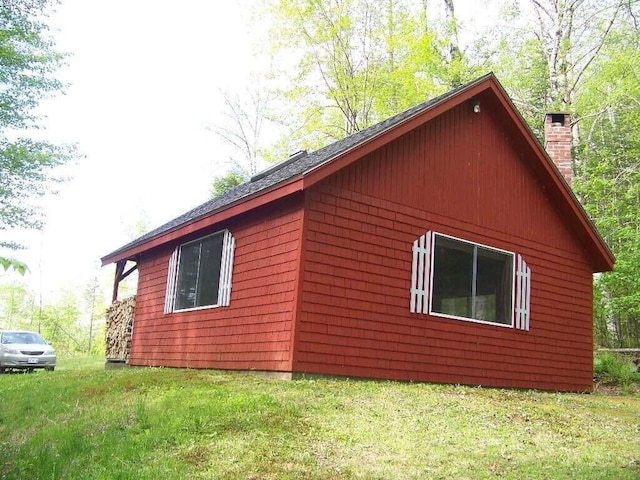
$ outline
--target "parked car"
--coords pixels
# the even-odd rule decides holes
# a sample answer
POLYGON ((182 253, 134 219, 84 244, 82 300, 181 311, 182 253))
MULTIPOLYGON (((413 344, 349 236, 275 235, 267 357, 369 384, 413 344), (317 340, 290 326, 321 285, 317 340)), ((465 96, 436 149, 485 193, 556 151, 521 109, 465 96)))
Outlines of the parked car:
POLYGON ((3 373, 7 370, 18 369, 32 371, 35 369, 44 369, 52 371, 55 369, 56 361, 56 353, 52 346, 47 343, 37 332, 12 330, 0 331, 0 373, 3 373))

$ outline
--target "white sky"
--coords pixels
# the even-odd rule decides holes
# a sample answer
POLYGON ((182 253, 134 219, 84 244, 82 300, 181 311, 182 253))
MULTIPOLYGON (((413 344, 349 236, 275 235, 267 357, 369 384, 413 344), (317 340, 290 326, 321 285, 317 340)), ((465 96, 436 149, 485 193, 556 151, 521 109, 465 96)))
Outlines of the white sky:
MULTIPOLYGON (((71 180, 59 186, 59 195, 47 197, 45 202, 46 226, 42 232, 31 232, 19 237, 29 248, 14 255, 27 262, 31 271, 25 280, 35 289, 42 291, 44 302, 52 301, 61 288, 84 289, 97 270, 99 259, 137 236, 131 227, 143 219, 147 228, 154 228, 207 200, 213 175, 224 172, 230 152, 227 146, 205 127, 224 121, 220 88, 241 90, 256 61, 251 52, 253 41, 249 24, 248 0, 62 0, 50 22, 60 51, 69 52, 68 66, 60 70, 60 78, 69 83, 66 94, 44 102, 41 109, 48 116, 46 138, 53 141, 76 143, 84 158, 67 169, 71 180)), ((479 8, 479 2, 468 0, 455 3, 462 17, 479 8)))
POLYGON ((29 264, 28 282, 36 289, 42 288, 45 298, 63 286, 84 288, 101 257, 132 239, 131 227, 143 218, 151 229, 207 200, 213 175, 223 172, 230 151, 206 126, 221 121, 222 101, 219 88, 241 87, 252 63, 247 14, 237 1, 185 0, 181 2, 165 0, 63 0, 50 20, 59 50, 72 53, 58 76, 70 84, 65 95, 46 101, 41 108, 48 117, 45 137, 53 141, 76 143, 84 158, 67 169, 72 179, 59 186, 59 195, 47 197, 45 203, 46 226, 43 232, 25 234, 22 238, 30 249, 13 253, 29 264))

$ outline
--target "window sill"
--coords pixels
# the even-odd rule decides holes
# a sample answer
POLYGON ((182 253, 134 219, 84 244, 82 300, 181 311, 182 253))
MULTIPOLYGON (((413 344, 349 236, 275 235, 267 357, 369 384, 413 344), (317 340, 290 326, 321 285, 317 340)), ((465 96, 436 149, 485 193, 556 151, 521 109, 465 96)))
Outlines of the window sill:
POLYGON ((215 305, 211 305, 181 309, 177 309, 170 312, 168 312, 168 314, 177 313, 190 312, 209 309, 217 308, 222 307, 222 305, 216 304, 215 305))
POLYGON ((474 319, 452 315, 445 314, 431 311, 430 310, 429 315, 435 317, 468 322, 475 323, 492 326, 511 328, 513 328, 513 320, 507 324, 495 322, 474 319))

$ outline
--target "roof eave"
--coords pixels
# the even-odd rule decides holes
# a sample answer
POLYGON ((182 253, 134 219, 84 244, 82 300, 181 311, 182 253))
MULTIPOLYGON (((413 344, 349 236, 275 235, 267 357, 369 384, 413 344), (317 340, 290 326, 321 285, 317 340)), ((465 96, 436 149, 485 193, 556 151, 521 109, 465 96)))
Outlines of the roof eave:
POLYGON ((207 213, 159 234, 131 247, 119 249, 101 258, 101 265, 104 266, 124 260, 135 260, 136 256, 143 252, 180 238, 188 234, 223 221, 254 209, 296 192, 302 190, 302 181, 299 175, 271 187, 240 199, 219 209, 207 213))

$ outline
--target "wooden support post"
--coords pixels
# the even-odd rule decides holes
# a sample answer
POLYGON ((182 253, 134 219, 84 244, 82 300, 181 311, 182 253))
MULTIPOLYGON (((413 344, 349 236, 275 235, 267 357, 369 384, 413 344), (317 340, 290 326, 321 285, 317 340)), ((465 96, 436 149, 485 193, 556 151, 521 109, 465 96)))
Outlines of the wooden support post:
POLYGON ((118 296, 118 292, 120 280, 120 276, 121 276, 124 269, 125 263, 126 265, 126 260, 121 260, 116 263, 116 268, 114 282, 113 293, 112 298, 112 302, 116 301, 118 296))
POLYGON ((130 269, 129 268, 126 272, 124 271, 128 260, 121 260, 116 263, 116 267, 113 290, 112 301, 113 302, 117 301, 119 286, 120 282, 123 280, 139 267, 136 262, 130 269))

